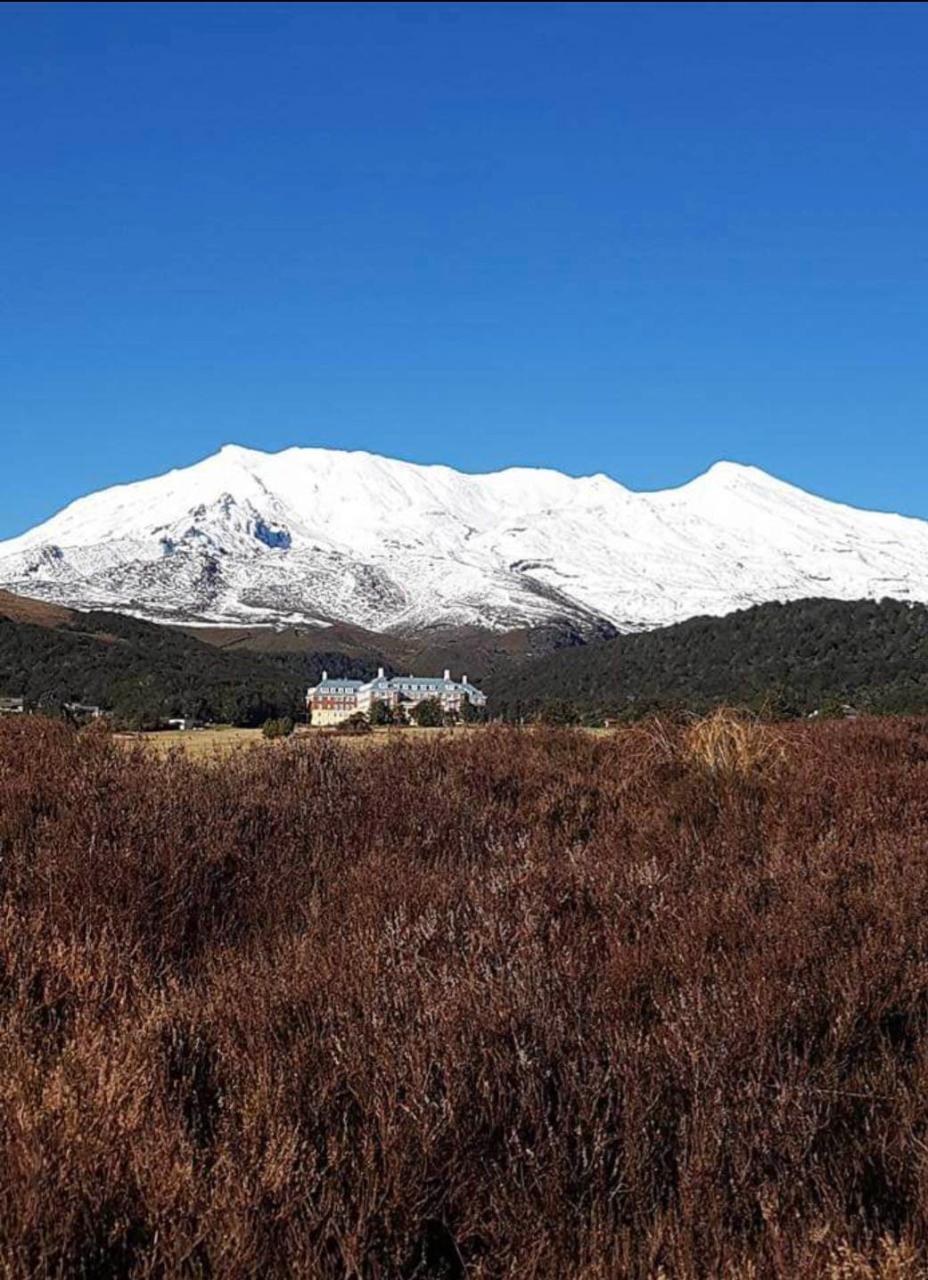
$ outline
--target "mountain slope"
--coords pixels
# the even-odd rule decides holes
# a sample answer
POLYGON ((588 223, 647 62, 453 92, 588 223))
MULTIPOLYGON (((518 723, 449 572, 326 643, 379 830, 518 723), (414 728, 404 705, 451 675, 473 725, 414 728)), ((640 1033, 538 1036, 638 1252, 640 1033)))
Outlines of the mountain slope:
POLYGON ((85 497, 23 536, 0 544, 0 584, 22 595, 84 608, 114 608, 151 619, 247 626, 345 622, 374 631, 408 632, 431 626, 509 629, 555 623, 583 630, 643 630, 700 614, 721 615, 757 602, 823 595, 850 600, 890 595, 928 602, 928 522, 862 511, 817 498, 750 467, 721 462, 679 490, 635 494, 604 475, 576 479, 553 471, 513 469, 486 475, 466 475, 442 466, 420 466, 361 453, 299 448, 272 455, 230 446, 195 466, 85 497))
MULTIPOLYGON (((377 654, 379 665, 390 665, 398 671, 431 676, 445 668, 468 673, 477 684, 494 668, 586 642, 597 637, 583 637, 578 631, 563 627, 536 627, 505 631, 474 627, 448 628, 432 627, 409 633, 373 633, 348 624, 337 623, 326 627, 254 627, 250 628, 193 626, 181 628, 185 633, 225 651, 291 655, 317 653, 320 649, 366 660, 377 654)), ((604 631, 598 638, 606 638, 611 633, 604 631)))
POLYGON ((765 703, 772 698, 781 712, 809 713, 830 699, 849 701, 863 709, 881 712, 928 711, 928 607, 893 600, 847 602, 814 598, 785 604, 769 603, 719 618, 694 618, 670 627, 551 654, 491 673, 483 684, 494 715, 525 717, 559 705, 581 712, 639 714, 664 707, 682 706, 699 711, 718 703, 765 703))

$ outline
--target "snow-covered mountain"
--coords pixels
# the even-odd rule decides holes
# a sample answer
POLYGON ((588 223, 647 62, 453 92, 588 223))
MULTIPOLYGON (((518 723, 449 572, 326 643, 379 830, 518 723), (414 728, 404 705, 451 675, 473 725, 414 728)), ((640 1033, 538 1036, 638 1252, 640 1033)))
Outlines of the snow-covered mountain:
POLYGON ((82 608, 107 608, 159 620, 255 625, 347 621, 378 631, 467 624, 503 628, 565 620, 584 628, 606 620, 620 630, 651 628, 699 614, 721 614, 759 602, 817 596, 851 599, 890 596, 928 602, 928 521, 852 509, 808 494, 754 468, 722 462, 680 489, 649 493, 632 492, 604 475, 576 479, 554 471, 516 468, 485 475, 463 474, 443 466, 422 466, 362 453, 296 447, 273 455, 229 445, 195 466, 84 497, 23 536, 0 543, 0 585, 17 593, 82 608))

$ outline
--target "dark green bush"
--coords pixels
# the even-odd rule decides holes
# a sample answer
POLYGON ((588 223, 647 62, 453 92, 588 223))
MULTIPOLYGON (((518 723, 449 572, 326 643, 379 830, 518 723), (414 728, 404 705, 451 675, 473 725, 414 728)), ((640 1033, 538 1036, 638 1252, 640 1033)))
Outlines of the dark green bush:
POLYGON ((273 739, 287 737, 293 733, 294 727, 294 721, 289 717, 267 719, 262 726, 263 736, 267 739, 273 739))

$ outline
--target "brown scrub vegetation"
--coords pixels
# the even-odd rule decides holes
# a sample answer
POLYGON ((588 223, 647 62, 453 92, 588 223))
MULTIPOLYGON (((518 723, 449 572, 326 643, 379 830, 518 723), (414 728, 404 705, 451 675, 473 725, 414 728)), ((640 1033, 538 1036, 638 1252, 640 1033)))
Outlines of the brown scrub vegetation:
POLYGON ((763 1277, 917 1277, 928 1241, 928 721, 867 719, 793 725, 640 723, 610 735, 535 729, 400 738, 371 753, 312 734, 207 761, 116 744, 103 731, 19 716, 0 723, 0 1275, 7 1277, 354 1277, 358 1280, 763 1277))

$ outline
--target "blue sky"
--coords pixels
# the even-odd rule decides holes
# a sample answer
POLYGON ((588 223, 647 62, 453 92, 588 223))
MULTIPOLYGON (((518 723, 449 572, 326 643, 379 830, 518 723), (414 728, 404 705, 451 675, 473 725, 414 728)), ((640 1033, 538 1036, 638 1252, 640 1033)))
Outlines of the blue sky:
POLYGON ((299 443, 363 449, 477 471, 519 463, 610 474, 637 489, 680 484, 722 457, 753 463, 829 497, 926 516, 928 266, 928 5, 191 5, 5 5, 0 8, 0 450, 3 466, 0 538, 22 531, 82 492, 194 462, 228 441, 272 450, 299 443))

